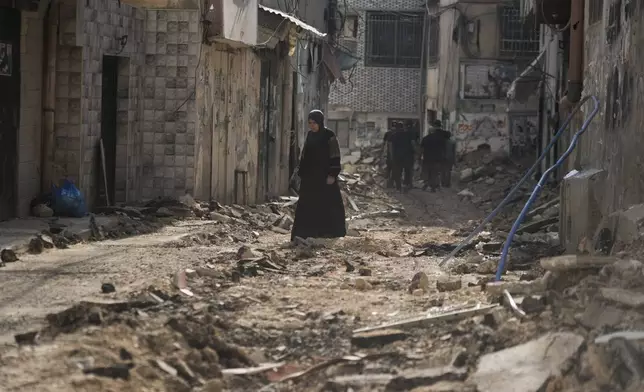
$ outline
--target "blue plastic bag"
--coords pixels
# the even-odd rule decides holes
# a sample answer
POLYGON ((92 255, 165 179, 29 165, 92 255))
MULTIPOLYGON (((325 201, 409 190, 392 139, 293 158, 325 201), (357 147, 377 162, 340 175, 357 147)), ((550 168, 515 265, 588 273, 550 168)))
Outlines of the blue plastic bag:
POLYGON ((53 209, 56 216, 75 217, 81 218, 87 214, 87 207, 83 196, 79 189, 70 181, 66 179, 61 187, 53 186, 52 192, 53 200, 53 209))

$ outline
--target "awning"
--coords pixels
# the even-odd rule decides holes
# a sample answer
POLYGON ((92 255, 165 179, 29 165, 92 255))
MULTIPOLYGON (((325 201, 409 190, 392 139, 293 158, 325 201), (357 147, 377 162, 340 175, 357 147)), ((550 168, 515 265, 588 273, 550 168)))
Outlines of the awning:
POLYGON ((273 9, 260 4, 259 9, 263 11, 278 15, 299 27, 304 30, 319 38, 323 38, 326 37, 326 34, 321 32, 315 28, 303 22, 295 17, 288 14, 279 10, 273 9))
POLYGON ((521 74, 513 81, 508 90, 507 95, 508 100, 524 103, 530 98, 537 89, 543 73, 542 69, 546 51, 542 50, 539 54, 521 74))

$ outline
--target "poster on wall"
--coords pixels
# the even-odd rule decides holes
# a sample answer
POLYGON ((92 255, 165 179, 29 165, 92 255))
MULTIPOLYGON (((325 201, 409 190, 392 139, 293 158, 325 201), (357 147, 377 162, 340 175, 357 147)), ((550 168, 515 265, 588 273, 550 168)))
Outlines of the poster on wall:
POLYGON ((0 41, 0 76, 12 76, 13 53, 12 52, 12 44, 10 43, 0 41))
POLYGON ((480 64, 462 65, 462 98, 467 99, 505 99, 508 91, 512 83, 517 77, 517 66, 510 64, 491 64, 481 65, 480 64))

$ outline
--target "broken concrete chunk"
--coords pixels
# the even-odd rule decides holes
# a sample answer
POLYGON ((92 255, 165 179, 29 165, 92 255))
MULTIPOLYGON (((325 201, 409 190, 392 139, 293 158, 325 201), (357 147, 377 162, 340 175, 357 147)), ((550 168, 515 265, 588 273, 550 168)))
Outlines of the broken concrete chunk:
POLYGON ((188 287, 187 281, 187 277, 185 271, 186 270, 179 270, 174 276, 173 280, 173 284, 178 290, 185 289, 188 287))
POLYGON ((371 289, 372 287, 371 283, 370 283, 366 280, 362 278, 358 278, 356 279, 355 280, 355 287, 360 291, 366 291, 371 289))
POLYGON ((381 330, 358 333, 354 334, 351 339, 351 343, 355 346, 362 348, 368 348, 381 346, 385 345, 408 338, 409 334, 400 330, 394 329, 381 330))
POLYGON ((36 217, 43 218, 50 218, 54 216, 54 212, 53 209, 44 204, 39 204, 35 206, 34 206, 32 210, 32 215, 36 217))
POLYGON ((228 216, 221 214, 217 212, 212 212, 209 214, 209 218, 214 221, 216 221, 222 223, 227 223, 231 222, 232 219, 228 216))
POLYGON ((262 256, 261 254, 255 251, 249 247, 244 245, 244 246, 240 247, 237 253, 238 259, 243 260, 251 260, 261 258, 262 256))
POLYGON ((548 271, 565 271, 585 269, 600 268, 604 266, 612 264, 620 260, 617 257, 581 255, 564 255, 555 257, 542 259, 540 263, 543 268, 548 271))
POLYGON ((473 177, 474 172, 473 169, 469 168, 462 170, 460 174, 460 181, 462 182, 466 182, 470 181, 473 177))
POLYGON ((461 197, 470 198, 474 197, 475 195, 469 189, 465 189, 461 191, 457 194, 457 195, 461 197))
POLYGON ((601 288, 600 292, 603 298, 609 301, 615 302, 628 307, 637 308, 644 306, 644 293, 635 292, 618 288, 601 288))
POLYGON ((511 391, 534 392, 541 391, 550 378, 559 374, 563 365, 577 354, 584 341, 584 337, 571 333, 551 333, 530 342, 484 356, 480 360, 476 372, 467 380, 477 385, 478 392, 488 392, 511 391))
POLYGON ((427 292, 429 287, 429 279, 426 273, 422 272, 417 272, 414 276, 408 289, 410 294, 419 289, 427 292))
POLYGON ((550 225, 558 222, 559 218, 558 217, 553 217, 544 219, 529 223, 521 227, 517 230, 517 234, 529 233, 532 234, 536 233, 550 225))
POLYGON ((423 369, 407 371, 393 378, 386 386, 385 391, 408 391, 414 388, 425 386, 429 386, 442 381, 461 381, 465 379, 467 375, 467 369, 462 368, 444 367, 442 368, 437 368, 423 369))
POLYGON ((116 290, 114 285, 110 283, 103 283, 101 287, 101 292, 104 294, 114 293, 116 290))
POLYGON ((458 290, 462 288, 462 282, 460 277, 445 277, 437 279, 436 286, 439 292, 443 292, 454 291, 458 290))
POLYGON ((526 282, 527 281, 513 282, 509 282, 503 281, 487 283, 484 290, 491 295, 496 296, 502 296, 504 290, 508 290, 509 293, 515 295, 517 294, 522 295, 531 295, 543 293, 547 288, 545 279, 538 279, 538 280, 526 282))
POLYGON ((19 260, 16 254, 13 250, 9 249, 3 249, 0 253, 0 260, 4 263, 8 263, 15 262, 19 261, 19 260))

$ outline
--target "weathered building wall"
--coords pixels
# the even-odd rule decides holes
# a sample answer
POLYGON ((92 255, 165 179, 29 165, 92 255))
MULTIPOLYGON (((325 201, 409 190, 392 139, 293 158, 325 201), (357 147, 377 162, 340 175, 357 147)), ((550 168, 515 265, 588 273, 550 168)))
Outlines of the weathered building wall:
POLYGON ((365 26, 367 11, 389 11, 393 13, 413 12, 418 13, 426 12, 424 5, 412 0, 379 1, 371 0, 348 0, 346 6, 358 15, 357 45, 356 55, 361 58, 354 70, 344 73, 349 82, 343 85, 337 82, 332 85, 329 100, 329 119, 349 121, 350 148, 369 145, 380 141, 389 126, 388 119, 418 119, 421 87, 421 68, 398 68, 365 66, 365 55, 366 35, 365 26))
POLYGON ((213 198, 223 203, 243 203, 245 194, 249 203, 257 203, 257 198, 260 121, 259 93, 261 61, 250 48, 238 49, 227 49, 216 45, 204 50, 197 94, 198 127, 196 149, 196 181, 195 196, 205 199, 213 198))
MULTIPOLYGON (((605 184, 601 188, 602 194, 598 195, 598 211, 604 217, 613 212, 644 201, 644 156, 642 152, 644 137, 641 127, 644 117, 641 107, 644 103, 644 27, 644 6, 639 2, 607 0, 602 8, 603 12, 596 19, 589 22, 589 13, 587 8, 586 26, 584 84, 584 94, 596 95, 602 102, 600 113, 590 125, 587 131, 582 137, 576 157, 570 159, 568 169, 576 168, 589 169, 594 168, 606 170, 605 184)), ((577 131, 583 120, 592 110, 591 104, 587 104, 572 129, 577 131)))
POLYGON ((42 104, 42 83, 43 69, 42 65, 43 41, 43 19, 35 12, 28 12, 22 11, 20 53, 21 58, 20 65, 21 82, 20 101, 20 127, 18 133, 18 180, 17 215, 23 217, 29 214, 30 201, 40 193, 41 148, 42 104))
POLYGON ((196 76, 195 68, 204 55, 201 51, 202 37, 199 22, 199 12, 195 10, 147 10, 146 15, 145 62, 143 84, 143 116, 142 121, 143 143, 143 156, 141 177, 143 198, 163 196, 179 196, 187 192, 192 193, 195 187, 194 159, 196 146, 197 119, 195 102, 196 76))
MULTIPOLYGON (((538 134, 536 113, 538 105, 536 95, 526 104, 509 106, 506 96, 510 85, 533 58, 524 56, 520 58, 501 51, 501 23, 499 7, 503 2, 482 1, 445 9, 440 15, 440 35, 438 70, 428 69, 428 98, 427 109, 436 110, 438 117, 455 136, 459 152, 463 153, 475 150, 480 146, 487 145, 494 151, 512 152, 519 154, 528 146, 534 146, 538 134)), ((453 0, 442 0, 440 6, 446 7, 455 5, 453 0)))

